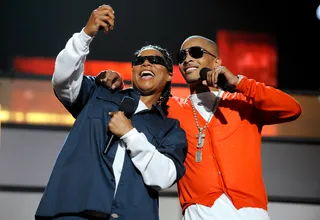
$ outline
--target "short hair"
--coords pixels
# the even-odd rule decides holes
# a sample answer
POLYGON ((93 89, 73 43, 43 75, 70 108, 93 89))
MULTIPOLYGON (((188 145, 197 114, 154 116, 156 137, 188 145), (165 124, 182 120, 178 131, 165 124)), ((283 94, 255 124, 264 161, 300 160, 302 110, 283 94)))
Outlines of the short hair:
POLYGON ((184 42, 193 38, 199 38, 203 39, 209 43, 213 48, 216 52, 218 56, 219 54, 219 52, 217 44, 212 40, 203 36, 199 35, 193 35, 191 36, 190 36, 187 38, 186 39, 184 42))

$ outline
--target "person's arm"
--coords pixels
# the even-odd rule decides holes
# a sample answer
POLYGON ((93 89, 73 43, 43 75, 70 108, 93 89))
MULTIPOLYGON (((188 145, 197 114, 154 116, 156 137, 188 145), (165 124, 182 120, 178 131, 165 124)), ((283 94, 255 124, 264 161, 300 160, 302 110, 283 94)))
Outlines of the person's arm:
POLYGON ((258 82, 253 79, 249 79, 244 76, 236 76, 229 70, 224 66, 220 65, 222 61, 220 59, 216 59, 218 64, 216 68, 207 72, 207 80, 202 83, 209 86, 218 87, 218 75, 223 74, 226 80, 230 87, 235 88, 235 92, 241 93, 247 98, 249 103, 253 104, 256 110, 255 113, 258 122, 264 125, 282 123, 292 121, 298 118, 301 114, 301 107, 299 103, 291 96, 281 91, 270 86, 267 86, 263 83, 258 82))
POLYGON ((93 38, 87 35, 82 29, 80 33, 75 33, 68 41, 65 47, 58 55, 56 59, 55 64, 54 73, 52 78, 52 82, 55 94, 56 94, 60 101, 64 104, 70 105, 74 103, 77 98, 79 94, 83 78, 84 68, 84 64, 86 57, 89 53, 89 45, 93 38))
POLYGON ((85 27, 81 31, 80 33, 75 33, 72 38, 70 38, 65 47, 58 55, 55 64, 55 68, 52 80, 52 83, 56 94, 61 101, 66 102, 72 103, 76 100, 79 93, 83 77, 84 69, 84 64, 86 57, 89 53, 89 46, 91 42, 101 28, 103 27, 105 34, 114 28, 114 20, 115 18, 113 9, 108 5, 103 5, 92 11, 90 16, 85 27))
POLYGON ((84 76, 84 65, 86 57, 89 53, 89 45, 98 32, 100 27, 104 28, 105 33, 114 28, 114 10, 108 5, 102 5, 91 13, 91 15, 85 27, 81 31, 80 33, 75 33, 68 41, 65 47, 58 55, 55 62, 54 75, 53 73, 52 81, 54 92, 57 97, 73 116, 76 117, 86 104, 93 92, 97 86, 93 77, 89 76, 84 76))
POLYGON ((181 128, 179 122, 176 120, 170 119, 166 122, 167 126, 166 131, 162 139, 157 148, 151 144, 143 133, 139 133, 133 126, 130 120, 120 111, 115 112, 110 112, 111 118, 108 127, 110 131, 121 139, 125 144, 127 149, 130 153, 131 159, 136 168, 140 171, 145 184, 152 187, 156 190, 160 190, 168 188, 171 186, 184 175, 185 171, 184 161, 187 153, 187 145, 186 134, 181 128))
POLYGON ((130 153, 131 160, 135 166, 140 172, 143 178, 145 184, 150 186, 157 190, 165 189, 171 186, 184 175, 185 171, 184 162, 187 152, 187 141, 185 132, 180 127, 180 123, 176 120, 170 119, 166 122, 167 126, 166 131, 163 136, 161 142, 157 148, 151 144, 143 133, 139 133, 133 126, 130 120, 120 111, 115 112, 110 112, 111 118, 108 127, 110 131, 121 139, 130 153))
POLYGON ((253 79, 248 79, 247 77, 243 77, 236 87, 236 91, 241 93, 252 100, 254 105, 257 110, 259 119, 263 124, 267 125, 288 122, 295 120, 301 115, 301 106, 293 97, 278 89, 276 89, 270 86, 267 86, 263 83, 258 82, 253 79))
POLYGON ((143 178, 145 184, 150 186, 157 190, 165 189, 170 187, 185 174, 185 168, 183 164, 187 153, 187 145, 185 133, 179 126, 178 122, 165 137, 160 147, 157 148, 149 142, 143 133, 139 133, 136 129, 133 129, 122 137, 121 138, 126 144, 127 148, 130 152, 131 159, 135 166, 140 172, 143 178))

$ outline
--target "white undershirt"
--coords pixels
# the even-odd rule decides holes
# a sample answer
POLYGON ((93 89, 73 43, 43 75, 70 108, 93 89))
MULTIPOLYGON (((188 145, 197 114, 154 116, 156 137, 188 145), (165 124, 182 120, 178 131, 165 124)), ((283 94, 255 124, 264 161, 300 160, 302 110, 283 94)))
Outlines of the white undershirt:
MULTIPOLYGON (((264 209, 258 208, 242 208, 238 210, 236 209, 229 198, 223 193, 215 202, 212 207, 209 207, 198 204, 194 204, 188 207, 185 211, 183 218, 183 220, 270 220, 268 213, 264 209)), ((190 95, 190 98, 193 102, 196 109, 206 122, 210 116, 211 110, 217 100, 218 103, 223 94, 223 90, 219 95, 219 99, 217 99, 218 92, 210 92, 195 94, 190 95)))

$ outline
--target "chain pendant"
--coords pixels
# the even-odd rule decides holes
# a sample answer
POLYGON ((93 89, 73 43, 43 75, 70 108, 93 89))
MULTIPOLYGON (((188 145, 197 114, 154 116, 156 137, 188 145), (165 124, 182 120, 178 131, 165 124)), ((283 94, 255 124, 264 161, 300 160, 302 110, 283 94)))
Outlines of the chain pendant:
POLYGON ((204 131, 207 127, 211 119, 217 108, 219 102, 219 98, 221 94, 222 89, 219 89, 217 97, 218 97, 218 99, 214 104, 211 112, 204 126, 202 127, 200 127, 194 104, 191 98, 189 98, 191 103, 192 109, 194 116, 197 128, 199 129, 199 133, 196 135, 197 141, 197 149, 195 155, 195 161, 198 163, 202 161, 202 149, 204 145, 205 137, 204 131))
POLYGON ((195 159, 197 163, 201 162, 202 160, 202 150, 201 149, 197 149, 195 159))
POLYGON ((202 127, 197 135, 198 140, 197 144, 197 148, 202 148, 204 144, 205 133, 204 135, 202 127))

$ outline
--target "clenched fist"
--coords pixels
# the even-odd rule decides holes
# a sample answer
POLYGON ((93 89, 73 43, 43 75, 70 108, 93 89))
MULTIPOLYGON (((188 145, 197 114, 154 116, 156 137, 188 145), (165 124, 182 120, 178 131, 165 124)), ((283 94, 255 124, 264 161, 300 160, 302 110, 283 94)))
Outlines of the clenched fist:
POLYGON ((130 120, 125 116, 124 112, 120 111, 115 111, 117 112, 109 112, 110 117, 111 115, 111 120, 109 121, 108 128, 112 133, 119 137, 121 137, 131 130, 133 127, 130 120))

